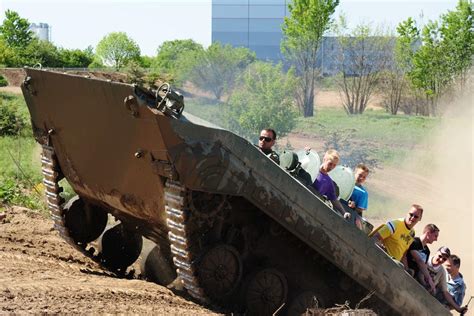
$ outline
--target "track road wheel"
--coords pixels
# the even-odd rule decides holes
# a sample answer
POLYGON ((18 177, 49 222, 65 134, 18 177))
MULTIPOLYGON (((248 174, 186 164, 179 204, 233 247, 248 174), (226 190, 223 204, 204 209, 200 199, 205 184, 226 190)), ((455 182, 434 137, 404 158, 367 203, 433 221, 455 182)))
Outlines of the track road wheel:
POLYGON ((145 259, 142 263, 142 269, 143 273, 147 279, 158 284, 163 286, 167 286, 175 280, 177 276, 173 263, 168 259, 172 256, 169 254, 165 254, 163 250, 159 246, 155 246, 148 254, 145 259))
POLYGON ((104 233, 101 242, 101 250, 103 264, 110 269, 119 270, 125 269, 138 259, 141 252, 143 242, 141 235, 126 229, 122 224, 118 224, 104 233))
POLYGON ((199 283, 208 297, 216 301, 219 301, 226 298, 238 286, 242 276, 242 264, 239 253, 234 247, 227 245, 219 245, 212 248, 204 254, 200 261, 198 275, 199 283))
POLYGON ((287 284, 286 277, 278 271, 274 269, 264 269, 256 274, 248 286, 246 294, 246 304, 249 315, 272 315, 286 302, 287 294, 287 284))
POLYGON ((93 204, 88 203, 78 196, 76 196, 69 200, 65 207, 65 225, 68 229, 69 236, 77 243, 86 244, 96 239, 101 235, 105 228, 107 223, 107 212, 102 208, 93 204))
POLYGON ((324 306, 320 299, 318 297, 315 292, 311 291, 305 291, 296 296, 291 303, 288 309, 287 314, 289 316, 294 316, 307 315, 312 314, 309 310, 316 310, 324 306))

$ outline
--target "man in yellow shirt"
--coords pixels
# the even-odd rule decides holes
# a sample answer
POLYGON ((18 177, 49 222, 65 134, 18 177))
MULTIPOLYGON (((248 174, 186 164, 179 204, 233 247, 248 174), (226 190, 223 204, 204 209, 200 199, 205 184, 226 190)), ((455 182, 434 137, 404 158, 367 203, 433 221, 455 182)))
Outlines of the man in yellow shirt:
POLYGON ((422 219, 423 208, 417 204, 413 204, 410 209, 405 218, 396 219, 390 221, 385 224, 380 226, 372 235, 376 242, 378 244, 391 256, 395 259, 402 262, 406 269, 408 266, 406 258, 406 253, 409 247, 414 240, 415 232, 412 228, 422 219))

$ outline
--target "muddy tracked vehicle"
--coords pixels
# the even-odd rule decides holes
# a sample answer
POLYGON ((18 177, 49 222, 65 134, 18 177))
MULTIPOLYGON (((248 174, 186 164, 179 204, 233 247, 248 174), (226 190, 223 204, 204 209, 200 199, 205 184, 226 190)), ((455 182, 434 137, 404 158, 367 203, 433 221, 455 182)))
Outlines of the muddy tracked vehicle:
POLYGON ((449 315, 448 311, 382 251, 360 230, 345 220, 295 178, 260 152, 254 145, 228 131, 214 127, 183 111, 182 97, 165 85, 153 93, 131 85, 35 69, 26 69, 27 76, 21 88, 29 109, 35 138, 42 145, 42 169, 48 204, 55 226, 65 240, 84 254, 116 273, 124 273, 140 254, 143 236, 153 241, 157 246, 151 253, 155 260, 146 260, 145 267, 155 274, 155 282, 167 285, 176 277, 190 295, 203 304, 217 304, 233 311, 257 315, 298 315, 316 304, 325 307, 350 301, 352 307, 366 297, 361 307, 370 307, 381 315, 449 315), (66 202, 62 194, 63 178, 68 182, 78 196, 66 202), (120 221, 111 229, 106 228, 109 213, 120 221), (100 236, 100 250, 90 246, 100 236))

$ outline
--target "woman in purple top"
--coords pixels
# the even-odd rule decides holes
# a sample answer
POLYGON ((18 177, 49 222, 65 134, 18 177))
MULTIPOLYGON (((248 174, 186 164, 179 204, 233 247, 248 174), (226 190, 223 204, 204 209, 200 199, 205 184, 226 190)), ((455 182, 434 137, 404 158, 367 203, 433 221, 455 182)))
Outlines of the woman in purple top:
POLYGON ((330 149, 325 154, 318 174, 313 184, 312 185, 320 194, 324 196, 329 200, 330 200, 335 209, 341 213, 345 218, 350 218, 350 213, 346 212, 338 199, 335 189, 334 184, 328 173, 336 167, 340 160, 338 152, 336 150, 330 149))

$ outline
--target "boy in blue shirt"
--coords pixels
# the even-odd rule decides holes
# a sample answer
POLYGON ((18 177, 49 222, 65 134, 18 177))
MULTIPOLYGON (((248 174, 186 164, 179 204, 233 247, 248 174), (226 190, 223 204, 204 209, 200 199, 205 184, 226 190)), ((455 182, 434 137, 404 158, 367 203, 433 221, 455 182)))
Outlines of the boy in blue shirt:
POLYGON ((365 181, 369 173, 369 170, 367 166, 361 163, 356 166, 355 171, 355 181, 356 181, 354 189, 350 198, 346 204, 351 208, 355 210, 361 217, 363 212, 367 209, 368 205, 368 193, 365 187, 362 185, 365 181))

